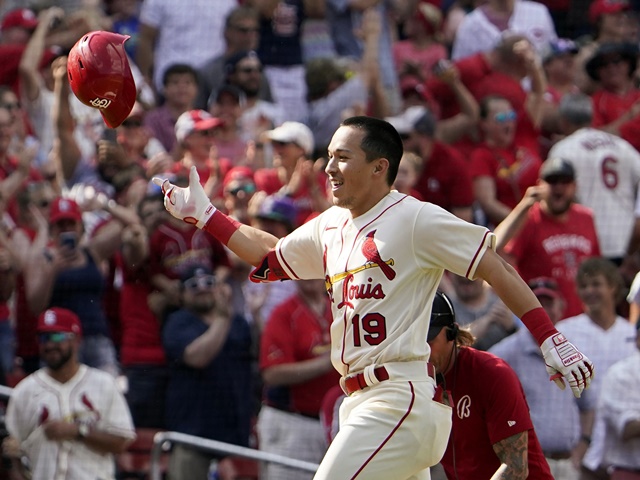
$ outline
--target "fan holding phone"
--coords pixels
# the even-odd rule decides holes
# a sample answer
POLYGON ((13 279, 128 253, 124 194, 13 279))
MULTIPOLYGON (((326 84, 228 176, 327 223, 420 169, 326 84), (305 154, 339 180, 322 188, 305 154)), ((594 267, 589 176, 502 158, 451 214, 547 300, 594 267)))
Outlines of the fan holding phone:
POLYGON ((73 311, 81 320, 83 336, 79 351, 80 361, 92 367, 102 369, 117 376, 118 372, 115 350, 110 334, 107 317, 103 307, 103 299, 106 281, 101 265, 111 258, 120 245, 120 238, 123 226, 119 222, 111 221, 102 226, 90 236, 85 235, 81 206, 71 199, 58 197, 51 203, 48 223, 45 218, 41 219, 39 237, 44 238, 48 235, 49 243, 44 249, 44 255, 34 255, 25 272, 27 302, 34 314, 38 314, 48 308, 59 307, 73 311))

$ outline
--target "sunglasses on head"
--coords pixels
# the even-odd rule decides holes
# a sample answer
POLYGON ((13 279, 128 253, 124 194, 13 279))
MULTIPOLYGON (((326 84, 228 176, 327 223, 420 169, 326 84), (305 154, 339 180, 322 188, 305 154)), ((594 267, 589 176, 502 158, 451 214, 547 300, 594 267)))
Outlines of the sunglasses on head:
POLYGON ((68 340, 74 337, 74 333, 64 332, 47 332, 38 334, 38 339, 40 343, 46 343, 50 342, 55 343, 60 343, 64 341, 68 340))
POLYGON ((496 114, 495 113, 494 120, 499 123, 504 123, 516 120, 517 116, 516 112, 512 110, 511 111, 505 112, 500 112, 496 114))
POLYGON ((215 276, 211 275, 199 275, 189 279, 185 281, 183 285, 185 290, 192 290, 205 289, 213 287, 216 283, 215 276))

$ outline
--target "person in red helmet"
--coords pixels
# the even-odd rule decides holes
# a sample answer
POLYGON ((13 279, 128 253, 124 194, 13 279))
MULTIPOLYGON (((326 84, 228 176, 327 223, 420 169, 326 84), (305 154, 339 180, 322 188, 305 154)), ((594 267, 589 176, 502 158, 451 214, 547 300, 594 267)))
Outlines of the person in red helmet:
POLYGON ((101 31, 94 31, 83 36, 74 46, 69 53, 67 66, 69 82, 72 91, 81 102, 89 106, 99 109, 106 124, 111 128, 119 126, 127 117, 135 104, 136 96, 136 87, 124 47, 124 42, 131 37, 111 32, 101 31))

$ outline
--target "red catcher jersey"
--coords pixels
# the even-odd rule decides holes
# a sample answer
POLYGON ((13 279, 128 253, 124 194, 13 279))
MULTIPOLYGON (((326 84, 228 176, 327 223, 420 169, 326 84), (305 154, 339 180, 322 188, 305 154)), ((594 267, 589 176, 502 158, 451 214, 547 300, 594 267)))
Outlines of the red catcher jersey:
POLYGON ((449 478, 458 478, 458 480, 489 480, 501 464, 493 449, 493 444, 524 431, 529 431, 528 455, 529 463, 529 478, 537 480, 553 479, 534 430, 524 392, 515 372, 501 359, 490 353, 469 348, 463 347, 458 350, 457 360, 452 370, 445 376, 446 388, 451 393, 453 402, 453 425, 448 447, 441 462, 449 478))
POLYGON ((568 212, 568 218, 564 221, 559 221, 545 214, 538 203, 529 210, 525 225, 517 236, 508 243, 505 250, 523 278, 527 282, 536 277, 550 277, 555 279, 566 302, 563 318, 582 314, 582 304, 577 292, 575 280, 578 267, 584 259, 601 255, 592 210, 578 204, 573 204, 568 212))

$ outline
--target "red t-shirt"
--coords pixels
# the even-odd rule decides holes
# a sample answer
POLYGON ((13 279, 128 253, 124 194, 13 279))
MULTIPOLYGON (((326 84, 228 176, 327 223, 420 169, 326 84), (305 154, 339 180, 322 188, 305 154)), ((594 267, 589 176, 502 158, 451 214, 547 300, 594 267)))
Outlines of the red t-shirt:
POLYGON ((526 147, 515 145, 508 149, 503 149, 490 147, 482 143, 472 154, 470 167, 472 179, 484 176, 490 177, 495 180, 497 200, 513 209, 522 198, 527 188, 537 183, 539 170, 542 162, 537 152, 526 147))
POLYGON ((231 265, 224 246, 210 234, 205 231, 191 227, 182 229, 165 222, 153 232, 150 239, 150 275, 162 274, 171 279, 178 279, 186 271, 195 265, 206 266, 215 271, 219 266, 230 267, 231 265))
MULTIPOLYGON (((595 92, 592 97, 593 108, 594 112, 592 126, 596 128, 606 125, 618 119, 636 102, 640 100, 640 90, 633 89, 622 95, 600 89, 595 92)), ((638 150, 640 150, 640 116, 637 116, 622 124, 619 129, 621 137, 629 142, 638 150)))
MULTIPOLYGON (((537 149, 539 131, 532 123, 526 111, 526 102, 527 94, 518 80, 504 73, 492 70, 483 53, 478 53, 455 62, 462 82, 477 101, 481 101, 487 95, 498 95, 507 99, 518 115, 516 131, 516 137, 519 144, 526 144, 532 149, 537 149)), ((445 119, 452 117, 460 112, 459 105, 452 89, 438 78, 433 77, 426 82, 426 88, 438 105, 440 118, 445 119)))
MULTIPOLYGON (((261 337, 260 352, 260 370, 273 366, 299 362, 328 354, 330 350, 330 328, 332 317, 328 299, 324 317, 322 318, 315 314, 298 295, 294 295, 283 302, 273 310, 266 324, 261 337)), ((340 376, 334 368, 323 375, 302 383, 295 384, 288 387, 288 405, 274 405, 276 407, 315 416, 319 415, 324 395, 334 386, 338 384, 340 376)))
POLYGON ((566 302, 563 318, 577 315, 583 312, 582 303, 577 293, 575 280, 578 268, 582 261, 587 258, 601 256, 592 210, 578 204, 572 204, 566 220, 559 221, 544 213, 539 204, 535 204, 528 213, 526 222, 520 233, 505 246, 505 252, 513 258, 513 262, 523 279, 527 281, 537 277, 549 277, 555 279, 566 302))
POLYGON ((123 281, 120 291, 119 313, 122 333, 120 353, 123 366, 146 364, 157 365, 165 365, 165 356, 160 333, 161 328, 158 320, 151 311, 146 300, 152 289, 149 280, 149 266, 145 265, 135 270, 130 269, 123 261, 122 256, 119 252, 115 260, 123 275, 123 281))
POLYGON ((473 202, 472 184, 467 163, 457 150, 439 142, 435 142, 430 158, 424 165, 422 173, 414 188, 421 194, 423 200, 437 205, 449 211, 453 208, 471 206, 473 202))
POLYGON ((524 392, 516 374, 506 362, 492 354, 463 346, 458 351, 456 363, 450 372, 445 376, 446 388, 452 394, 453 421, 452 430, 446 452, 441 462, 448 477, 460 480, 488 480, 502 464, 493 450, 493 444, 519 433, 528 431, 528 456, 529 478, 539 480, 553 479, 534 430, 524 392))

